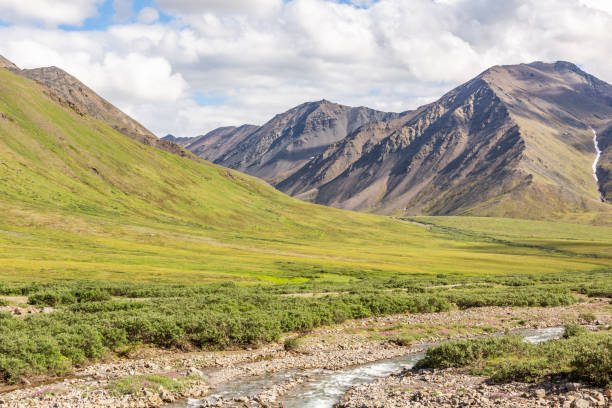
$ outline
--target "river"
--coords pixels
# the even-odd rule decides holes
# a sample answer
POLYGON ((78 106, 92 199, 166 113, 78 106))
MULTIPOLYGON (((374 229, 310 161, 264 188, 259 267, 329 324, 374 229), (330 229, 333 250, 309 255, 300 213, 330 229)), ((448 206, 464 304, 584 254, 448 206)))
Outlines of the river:
MULTIPOLYGON (((378 379, 386 377, 405 368, 410 368, 425 356, 425 350, 434 344, 426 344, 421 346, 423 351, 391 359, 379 361, 358 366, 352 366, 337 370, 324 370, 320 369, 304 370, 288 370, 264 376, 245 378, 231 383, 218 386, 213 394, 206 397, 207 401, 213 402, 220 399, 228 399, 254 395, 274 384, 282 383, 296 377, 306 379, 299 385, 291 389, 277 401, 287 408, 332 408, 352 386, 372 382, 378 379)), ((537 343, 558 338, 563 334, 563 327, 553 327, 551 328, 517 330, 512 333, 523 335, 528 342, 537 343)), ((189 399, 172 404, 168 408, 191 408, 200 406, 204 401, 194 399, 189 399)))

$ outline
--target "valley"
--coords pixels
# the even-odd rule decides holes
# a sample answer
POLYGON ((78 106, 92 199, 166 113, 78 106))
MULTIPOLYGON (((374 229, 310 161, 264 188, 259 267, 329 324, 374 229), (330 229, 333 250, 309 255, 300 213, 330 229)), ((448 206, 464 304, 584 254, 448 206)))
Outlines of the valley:
MULTIPOLYGON (((544 134, 544 143, 563 159, 569 151, 579 166, 563 160, 563 175, 538 161, 536 131, 498 155, 495 142, 504 147, 518 136, 505 108, 481 78, 446 96, 439 104, 401 115, 335 105, 328 102, 301 105, 288 122, 307 116, 310 130, 333 124, 299 156, 299 161, 320 160, 331 147, 353 143, 377 155, 385 142, 390 156, 415 158, 424 167, 432 165, 422 152, 451 154, 443 162, 467 161, 475 167, 456 166, 444 177, 459 177, 464 188, 502 184, 477 156, 474 161, 460 152, 480 152, 501 166, 513 161, 518 172, 530 172, 535 184, 513 190, 511 200, 459 198, 451 204, 497 208, 485 217, 466 212, 461 216, 431 216, 428 212, 390 211, 388 216, 328 207, 290 197, 259 178, 197 158, 172 141, 150 142, 146 132, 87 88, 75 96, 77 80, 57 68, 26 73, 2 59, 0 72, 0 406, 23 407, 163 406, 183 397, 203 398, 235 380, 266 376, 258 393, 194 404, 207 406, 280 406, 291 390, 310 379, 295 372, 324 369, 329 374, 356 366, 414 354, 422 344, 534 328, 589 326, 598 333, 580 332, 549 347, 574 347, 562 366, 536 359, 532 350, 515 345, 525 365, 540 364, 528 375, 516 374, 514 388, 526 390, 525 380, 534 380, 554 390, 547 376, 585 384, 562 401, 602 394, 607 386, 584 374, 583 363, 596 370, 607 370, 607 360, 582 362, 588 346, 605 347, 610 338, 612 251, 609 204, 598 201, 589 166, 593 153, 586 129, 569 136, 572 145, 559 144, 557 131, 544 134), (478 125, 472 109, 480 103, 487 105, 486 118, 496 136, 481 130, 469 148, 464 130, 478 125), (526 200, 520 211, 552 215, 509 218, 519 197, 526 200), (544 205, 528 192, 534 187, 560 200, 544 205), (386 122, 407 130, 388 140, 386 122), (465 127, 458 133, 440 126, 458 121, 465 127), (440 149, 416 143, 428 134, 440 149), (566 190, 550 187, 561 175, 567 183, 566 190), (289 377, 273 376, 284 370, 295 370, 289 377), (582 204, 570 208, 566 204, 578 197, 582 204), (367 143, 384 136, 376 149, 367 143), (344 119, 325 120, 332 113, 344 119)), ((239 146, 264 146, 239 139, 254 129, 232 128, 200 141, 214 147, 229 131, 233 136, 232 161, 239 146)), ((375 393, 393 392, 400 405, 418 390, 397 388, 400 377, 386 373, 375 393)), ((431 195, 441 206, 455 196, 437 179, 429 183, 431 195)), ((432 376, 467 379, 468 363, 432 376)), ((279 135, 286 122, 280 117, 255 131, 279 135)), ((608 135, 601 120, 601 158, 596 170, 606 166, 608 135)), ((346 395, 345 406, 361 403, 365 391, 358 386, 346 395)), ((301 173, 292 163, 282 162, 261 171, 301 173)), ((514 120, 530 130, 532 117, 515 107, 514 120)), ((482 360, 491 370, 477 374, 482 381, 498 372, 494 362, 482 360)), ((293 144, 269 143, 281 152, 291 151, 293 144)), ((485 392, 494 394, 503 386, 494 384, 485 392)), ((360 173, 359 160, 348 166, 360 173)), ((423 378, 428 371, 407 371, 423 378)))

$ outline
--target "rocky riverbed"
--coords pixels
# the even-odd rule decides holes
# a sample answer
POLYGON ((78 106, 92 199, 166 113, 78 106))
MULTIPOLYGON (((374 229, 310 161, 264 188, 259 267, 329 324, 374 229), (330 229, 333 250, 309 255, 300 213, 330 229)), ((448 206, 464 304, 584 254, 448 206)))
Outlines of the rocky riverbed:
MULTIPOLYGON (((316 377, 318 370, 339 370, 345 367, 364 364, 418 352, 424 343, 483 334, 493 328, 497 331, 520 328, 561 326, 569 322, 580 321, 580 314, 586 312, 596 315, 597 323, 609 324, 612 319, 609 299, 590 300, 567 307, 543 308, 518 308, 488 307, 427 314, 378 317, 352 321, 333 327, 321 328, 304 337, 296 350, 285 351, 282 343, 269 344, 256 348, 217 352, 182 353, 158 350, 141 350, 131 358, 92 365, 76 371, 70 379, 56 380, 49 379, 44 384, 25 386, 0 394, 0 406, 13 407, 158 407, 186 398, 200 398, 235 384, 261 383, 242 395, 205 400, 201 405, 214 406, 280 406, 283 395, 316 377), (393 340, 397 331, 414 329, 422 334, 409 346, 402 346, 393 340), (181 387, 160 386, 148 377, 152 375, 180 383, 181 387), (130 384, 127 394, 118 384, 130 384)), ((381 380, 377 389, 355 388, 348 393, 341 406, 378 406, 374 405, 350 405, 364 395, 379 395, 389 400, 388 391, 397 392, 394 381, 415 381, 418 376, 446 376, 460 388, 460 383, 469 379, 457 373, 418 373, 414 380, 407 373, 394 375, 381 380)), ((443 406, 428 401, 435 397, 432 393, 416 406, 443 406)), ((482 394, 485 398, 503 390, 485 389, 482 394)), ((400 404, 412 395, 402 391, 397 399, 400 404)), ((470 378, 467 386, 478 381, 470 378)), ((516 395, 521 395, 529 389, 519 392, 517 387, 516 395)), ((566 401, 559 401, 561 407, 566 401)), ((509 403, 516 402, 510 397, 509 403)))
POLYGON ((585 387, 578 383, 569 383, 561 381, 536 384, 513 383, 507 384, 489 384, 484 377, 468 375, 458 370, 450 369, 446 370, 406 370, 375 382, 358 386, 347 392, 336 408, 343 408, 448 407, 505 407, 509 408, 542 407, 582 408, 591 407, 612 407, 612 390, 585 387))

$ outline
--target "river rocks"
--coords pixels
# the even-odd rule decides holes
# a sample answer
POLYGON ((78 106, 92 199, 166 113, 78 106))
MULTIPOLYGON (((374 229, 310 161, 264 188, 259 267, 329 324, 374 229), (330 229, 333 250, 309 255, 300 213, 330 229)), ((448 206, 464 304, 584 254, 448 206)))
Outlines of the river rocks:
POLYGON ((447 370, 407 370, 372 383, 354 387, 346 393, 342 400, 335 406, 339 408, 393 408, 416 407, 461 407, 474 406, 486 408, 501 407, 508 408, 541 407, 585 408, 599 406, 607 407, 612 401, 595 389, 583 389, 579 392, 566 390, 561 384, 547 384, 543 387, 531 389, 532 385, 520 383, 500 384, 489 384, 484 377, 467 375, 459 370, 449 369, 447 370))
POLYGON ((572 408, 587 408, 591 407, 591 403, 587 400, 586 399, 578 398, 573 401, 571 405, 572 408))
POLYGON ((187 375, 190 376, 204 377, 204 373, 200 370, 194 367, 189 367, 187 370, 187 375))
POLYGON ((568 391, 577 391, 580 389, 581 385, 580 383, 575 383, 569 382, 571 383, 567 383, 566 386, 565 386, 568 391))
POLYGON ((39 308, 32 306, 23 306, 25 307, 17 306, 0 306, 0 311, 9 313, 16 317, 23 318, 30 315, 41 313, 46 314, 53 313, 54 309, 50 307, 39 308))
POLYGON ((175 399, 172 394, 171 394, 165 390, 162 390, 159 394, 159 398, 164 402, 169 403, 173 402, 175 399))

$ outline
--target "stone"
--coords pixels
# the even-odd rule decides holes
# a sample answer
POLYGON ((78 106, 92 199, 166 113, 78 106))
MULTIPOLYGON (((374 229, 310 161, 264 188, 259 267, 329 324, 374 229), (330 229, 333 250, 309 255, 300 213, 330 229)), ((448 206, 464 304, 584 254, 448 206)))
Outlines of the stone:
POLYGON ((544 398, 546 395, 546 390, 544 389, 536 389, 534 393, 534 395, 538 398, 544 398))
POLYGON ((575 400, 574 400, 571 406, 573 408, 587 408, 591 407, 591 403, 587 400, 585 399, 579 398, 575 400))
POLYGON ((194 367, 189 367, 187 371, 187 375, 194 375, 199 377, 203 377, 204 375, 202 371, 194 367))
POLYGON ((605 399, 604 395, 598 392, 596 392, 593 396, 593 398, 597 406, 603 406, 605 403, 605 399))
POLYGON ((566 389, 569 391, 577 391, 580 389, 581 385, 580 383, 567 383, 566 385, 566 389))
POLYGON ((171 394, 164 390, 165 391, 160 392, 159 397, 163 402, 165 402, 169 403, 174 401, 174 397, 171 394))

